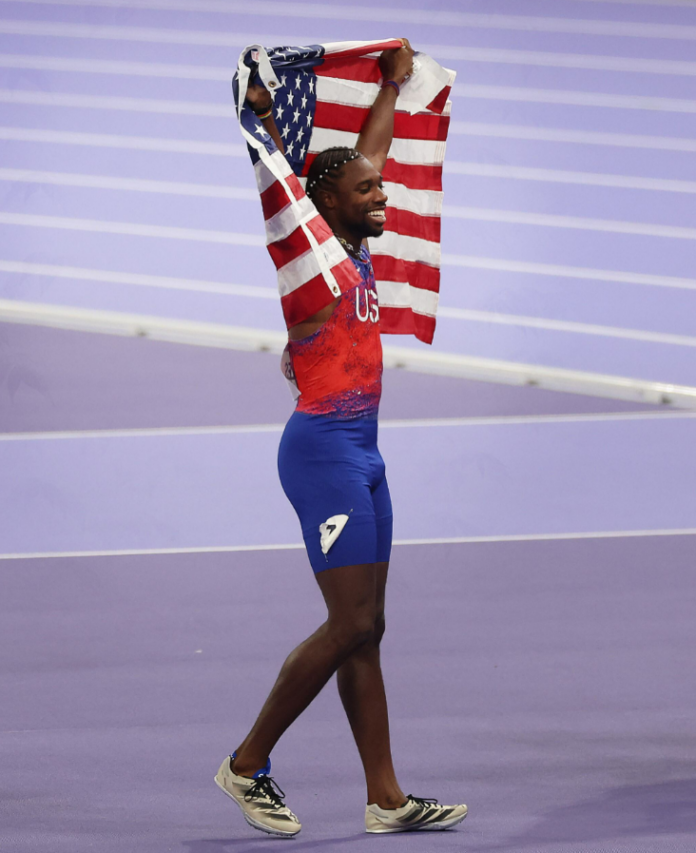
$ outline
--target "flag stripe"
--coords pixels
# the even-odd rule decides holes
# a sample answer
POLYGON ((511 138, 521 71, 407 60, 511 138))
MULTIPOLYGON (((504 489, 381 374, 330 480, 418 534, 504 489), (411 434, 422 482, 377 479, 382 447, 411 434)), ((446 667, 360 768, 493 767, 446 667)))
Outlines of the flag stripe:
MULTIPOLYGON (((286 263, 278 269, 279 290, 282 297, 291 293, 301 287, 308 281, 321 274, 320 262, 314 253, 310 251, 286 263)), ((332 237, 323 244, 323 253, 329 267, 333 267, 339 264, 346 258, 346 254, 338 240, 332 237)), ((351 261, 351 266, 357 275, 355 268, 351 261)), ((326 304, 332 300, 328 299, 326 304)), ((319 309, 315 309, 314 314, 319 309)))
POLYGON ((401 259, 421 262, 437 268, 440 264, 440 245, 427 240, 394 232, 385 230, 379 240, 374 243, 373 253, 388 254, 401 259))
MULTIPOLYGON (((444 142, 447 137, 450 120, 449 116, 423 112, 412 115, 398 110, 395 114, 394 129, 394 138, 410 140, 436 140, 444 142)), ((361 107, 342 104, 331 104, 317 101, 314 120, 314 128, 331 128, 357 134, 359 133, 370 111, 369 107, 361 107)))
POLYGON ((266 221, 267 243, 270 250, 270 245, 275 242, 284 240, 290 236, 298 225, 300 221, 309 219, 319 215, 313 203, 304 195, 301 200, 294 206, 289 204, 278 213, 266 221))
POLYGON ((421 190, 433 190, 440 191, 442 187, 442 165, 433 165, 427 166, 423 165, 400 163, 392 158, 389 158, 382 173, 384 180, 404 184, 411 188, 421 190))
POLYGON ((439 268, 415 261, 406 261, 386 254, 380 255, 372 251, 372 258, 376 279, 380 280, 399 281, 406 281, 415 289, 419 288, 436 292, 439 290, 440 276, 439 268))
POLYGON ((325 57, 333 59, 343 56, 349 56, 364 55, 370 53, 380 52, 387 49, 393 49, 401 47, 402 43, 400 39, 389 39, 385 40, 368 42, 351 41, 330 43, 324 44, 325 52, 325 57))
POLYGON ((441 220, 439 216, 425 216, 388 205, 387 210, 387 219, 384 231, 396 232, 402 235, 421 238, 428 241, 439 243, 441 236, 441 220))
POLYGON ((385 181, 382 188, 388 197, 388 206, 410 211, 425 216, 441 216, 443 197, 442 191, 410 189, 402 184, 385 181))
MULTIPOLYGON (((278 269, 309 251, 312 247, 308 237, 303 228, 299 225, 287 237, 278 240, 268 245, 268 250, 278 269)), ((307 227, 316 238, 320 245, 332 237, 333 233, 324 219, 318 213, 313 219, 307 222, 307 227)))
POLYGON ((385 307, 398 308, 412 307, 415 312, 430 316, 435 317, 437 310, 439 299, 438 293, 426 290, 409 288, 409 285, 400 282, 382 281, 376 281, 378 293, 380 310, 385 307))
POLYGON ((377 59, 364 57, 350 57, 342 58, 327 57, 323 63, 314 68, 315 73, 320 76, 328 76, 341 79, 353 80, 364 83, 377 83, 382 79, 377 59))
MULTIPOLYGON (((441 150, 443 143, 435 140, 406 139, 394 138, 389 152, 391 159, 403 163, 428 166, 437 165, 442 162, 441 150)), ((334 129, 315 126, 310 142, 309 147, 311 153, 318 153, 330 147, 339 146, 354 147, 357 141, 357 134, 334 129)))
MULTIPOLYGON (((281 296, 281 303, 288 328, 302 322, 316 312, 315 305, 324 300, 326 289, 326 283, 323 275, 317 275, 304 283, 298 289, 281 296)), ((332 272, 342 292, 345 292, 356 284, 355 278, 356 272, 355 266, 349 258, 345 258, 342 262, 333 267, 332 272)))

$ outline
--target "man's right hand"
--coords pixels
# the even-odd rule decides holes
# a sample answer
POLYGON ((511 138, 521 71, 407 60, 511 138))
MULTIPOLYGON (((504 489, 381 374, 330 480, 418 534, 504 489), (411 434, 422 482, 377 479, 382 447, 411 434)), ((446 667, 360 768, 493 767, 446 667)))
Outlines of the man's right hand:
POLYGON ((401 86, 405 79, 413 73, 413 62, 414 52, 407 38, 401 38, 403 45, 400 49, 391 49, 383 51, 380 57, 379 66, 382 73, 383 80, 392 80, 401 86))

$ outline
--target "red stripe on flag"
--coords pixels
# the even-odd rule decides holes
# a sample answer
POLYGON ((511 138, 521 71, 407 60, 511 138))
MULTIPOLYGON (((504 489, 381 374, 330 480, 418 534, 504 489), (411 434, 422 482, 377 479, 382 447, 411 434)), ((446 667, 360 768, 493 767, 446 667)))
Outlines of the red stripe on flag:
POLYGON ((436 323, 435 318, 415 313, 410 308, 388 307, 380 306, 380 332, 384 334, 414 334, 417 338, 425 343, 432 344, 436 323))
POLYGON ((352 57, 336 58, 329 56, 322 65, 317 66, 313 69, 318 76, 332 77, 356 81, 364 83, 377 83, 382 79, 377 58, 359 57, 352 57))
POLYGON ((295 259, 311 250, 311 246, 308 238, 301 227, 297 227, 287 238, 270 243, 267 247, 277 269, 281 268, 295 259))
MULTIPOLYGON (((286 324, 288 328, 303 322, 334 301, 335 297, 322 275, 318 275, 287 295, 281 298, 281 303, 286 324)), ((361 277, 351 259, 347 258, 331 269, 342 293, 346 292, 359 283, 361 277)))
POLYGON ((440 269, 417 261, 406 261, 387 255, 372 254, 372 260, 376 281, 409 282, 411 286, 434 292, 439 292, 440 278, 440 269))
MULTIPOLYGON (((283 184, 280 180, 277 180, 260 194, 263 212, 264 216, 264 220, 268 220, 286 207, 291 201, 283 184)), ((295 174, 290 174, 285 180, 294 197, 299 200, 305 194, 295 174)))
MULTIPOLYGON (((445 116, 423 113, 416 114, 412 116, 405 112, 395 112, 394 137, 406 139, 446 141, 450 120, 449 116, 445 116)), ((371 108, 362 108, 317 101, 314 119, 314 127, 327 128, 347 132, 360 133, 371 108)))
MULTIPOLYGON (((289 236, 268 245, 268 250, 278 270, 279 269, 312 249, 309 239, 302 228, 298 226, 289 236)), ((320 244, 332 237, 333 233, 322 216, 317 215, 306 224, 308 228, 320 244)))
MULTIPOLYGON (((417 189, 442 191, 442 165, 429 165, 425 166, 414 164, 404 164, 389 158, 382 173, 383 180, 402 184, 411 189, 417 189)), ((303 169, 302 174, 306 176, 318 152, 310 152, 307 156, 303 169)))
POLYGON ((442 190, 442 165, 421 165, 400 163, 389 158, 382 173, 384 180, 403 184, 411 189, 442 190))
POLYGON ((439 216, 430 216, 422 215, 405 210, 388 206, 386 214, 387 218, 385 229, 406 236, 415 237, 437 243, 441 240, 441 221, 439 216))
POLYGON ((446 86, 433 100, 426 108, 436 113, 441 114, 444 109, 451 90, 451 86, 446 86))
POLYGON ((415 336, 424 343, 432 344, 436 326, 436 321, 435 317, 420 314, 413 312, 413 317, 415 328, 415 336))
POLYGON ((318 214, 307 223, 308 228, 320 244, 324 242, 334 235, 326 220, 320 215, 318 214))
POLYGON ((384 334, 415 334, 415 326, 413 318, 413 313, 411 308, 391 307, 380 305, 379 309, 380 315, 380 332, 384 334))

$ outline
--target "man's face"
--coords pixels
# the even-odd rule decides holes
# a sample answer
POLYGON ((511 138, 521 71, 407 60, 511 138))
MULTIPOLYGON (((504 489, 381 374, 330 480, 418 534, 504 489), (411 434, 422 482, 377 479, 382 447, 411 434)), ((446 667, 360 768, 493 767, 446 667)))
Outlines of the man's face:
POLYGON ((343 176, 337 183, 331 195, 333 199, 332 211, 336 224, 353 236, 362 239, 379 237, 383 233, 386 220, 385 212, 387 197, 382 188, 382 177, 367 158, 361 157, 346 164, 343 176))

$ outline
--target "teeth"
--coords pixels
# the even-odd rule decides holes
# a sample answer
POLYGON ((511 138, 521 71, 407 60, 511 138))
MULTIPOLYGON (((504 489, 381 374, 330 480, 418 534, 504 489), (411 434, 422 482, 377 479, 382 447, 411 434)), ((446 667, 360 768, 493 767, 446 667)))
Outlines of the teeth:
POLYGON ((371 211, 368 215, 374 218, 384 221, 386 220, 386 216, 385 211, 380 210, 378 211, 371 211))

